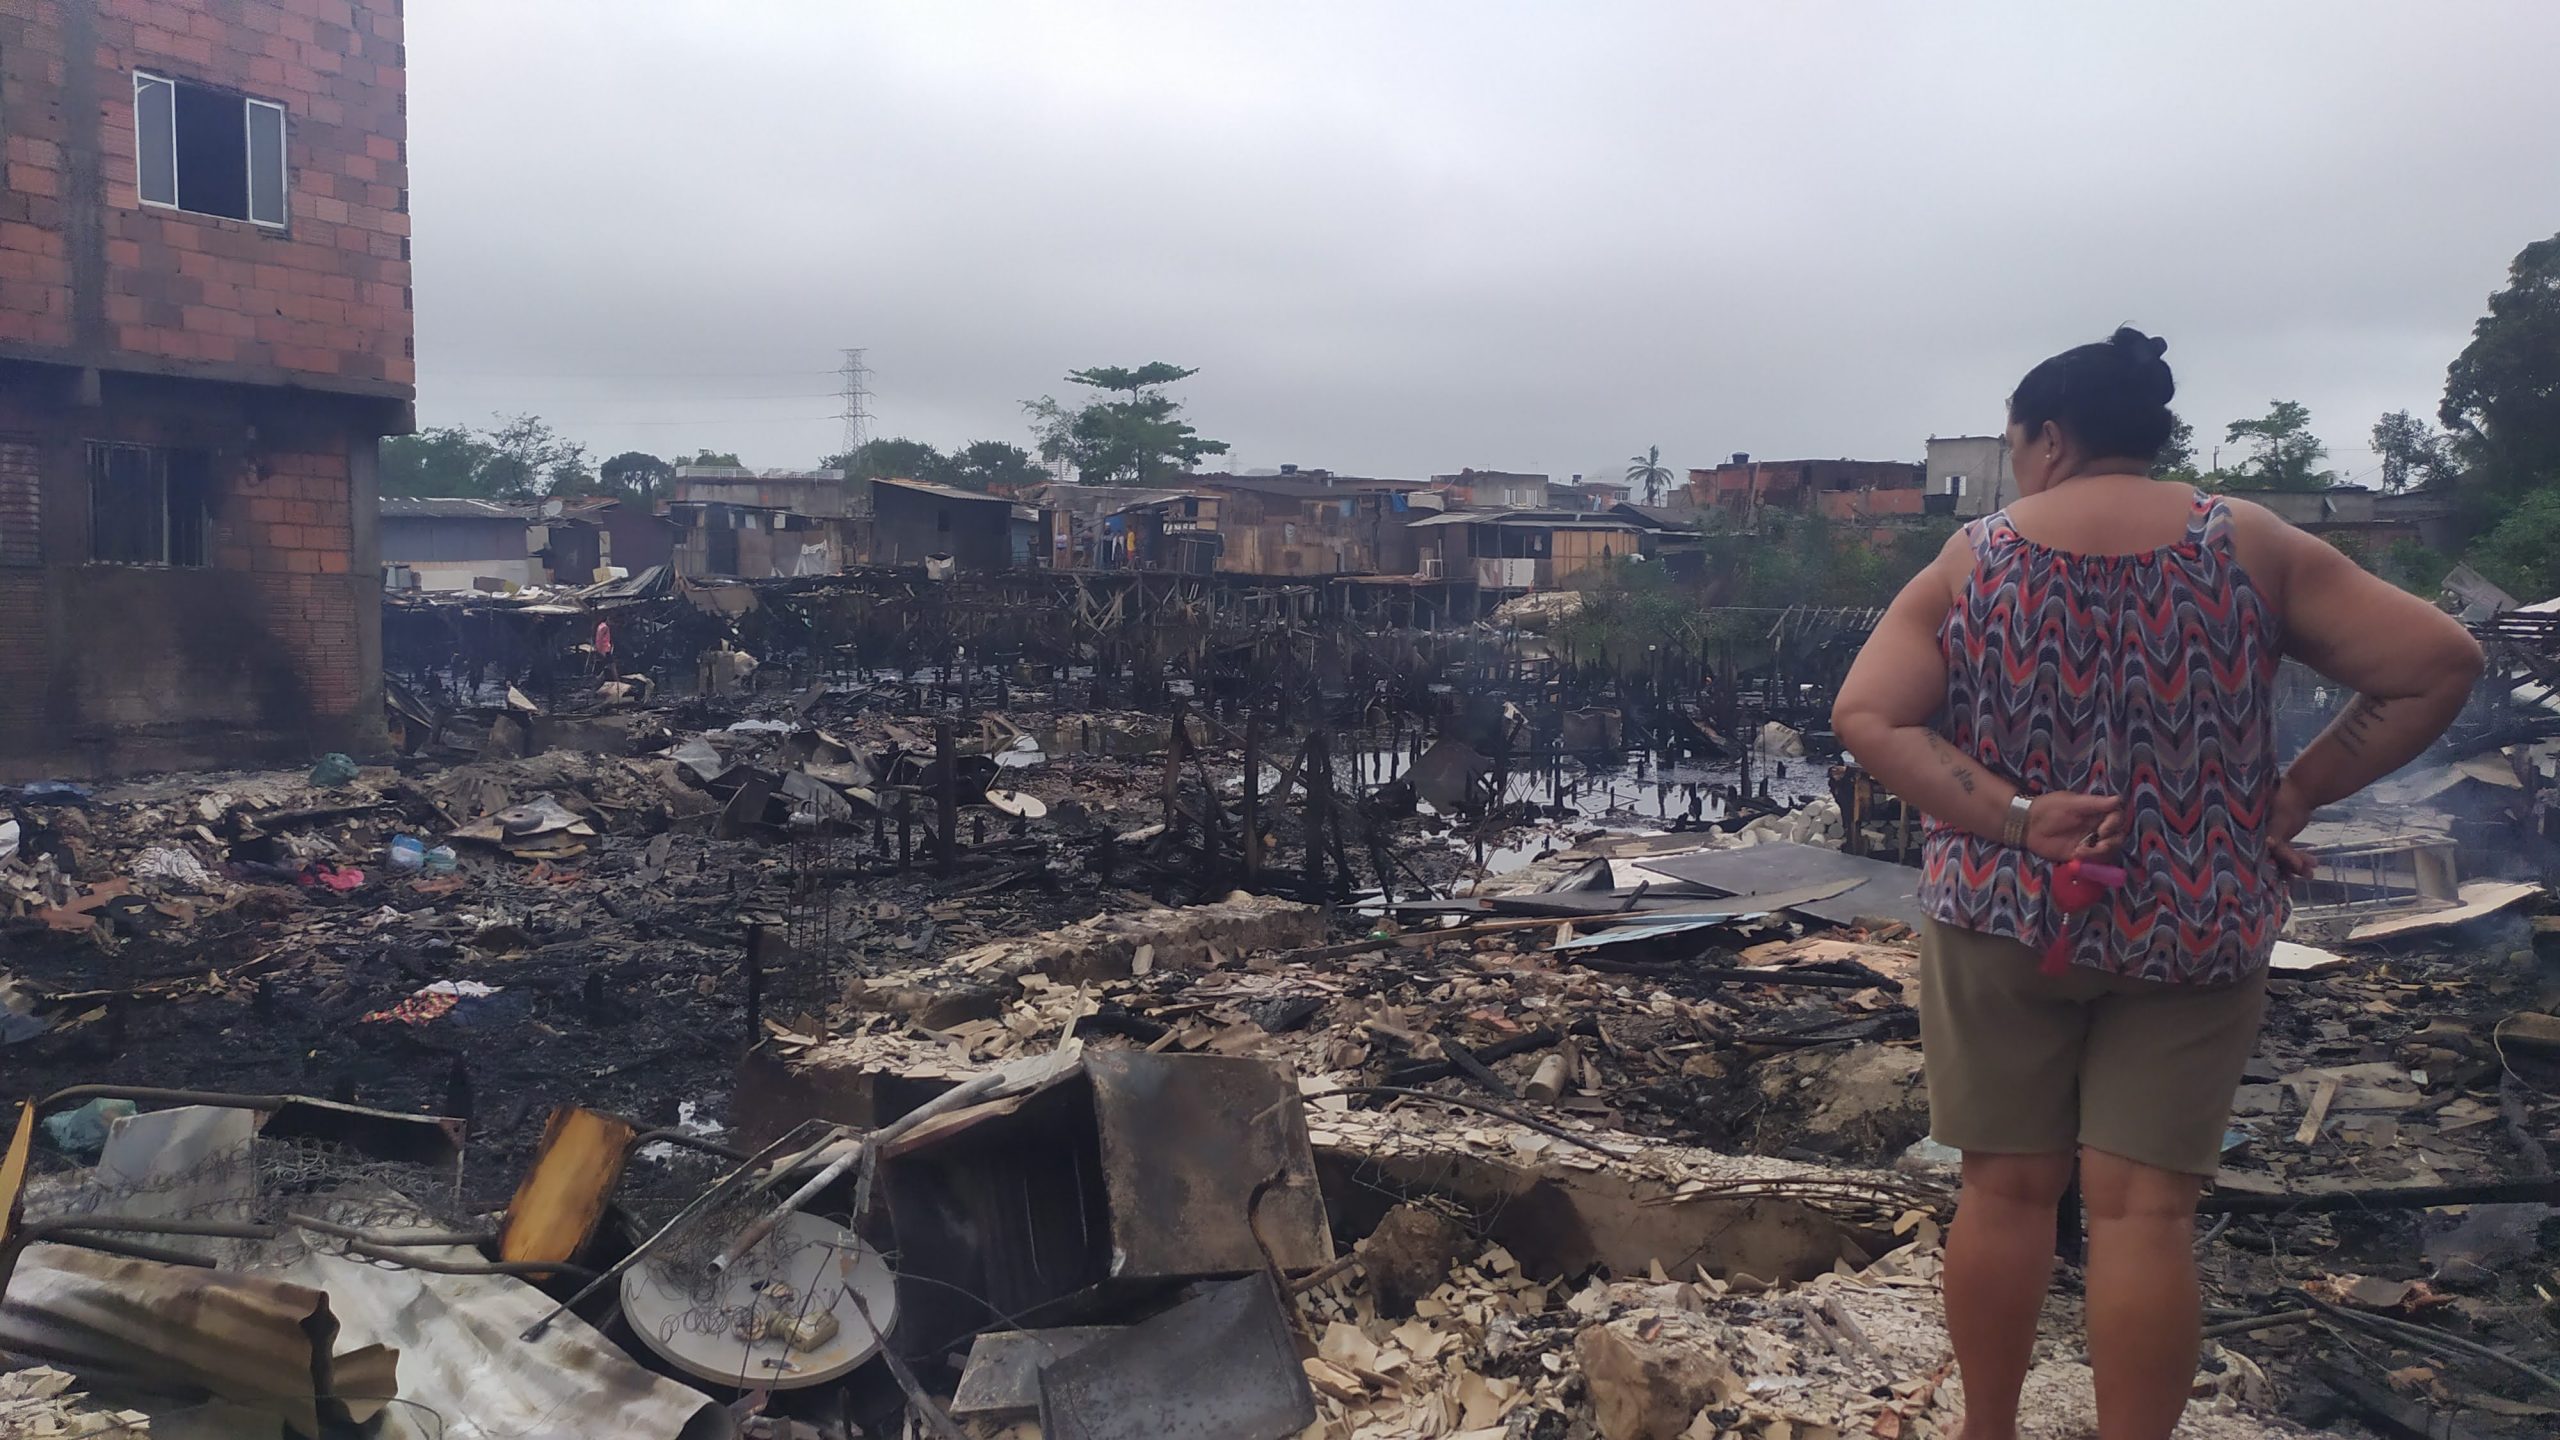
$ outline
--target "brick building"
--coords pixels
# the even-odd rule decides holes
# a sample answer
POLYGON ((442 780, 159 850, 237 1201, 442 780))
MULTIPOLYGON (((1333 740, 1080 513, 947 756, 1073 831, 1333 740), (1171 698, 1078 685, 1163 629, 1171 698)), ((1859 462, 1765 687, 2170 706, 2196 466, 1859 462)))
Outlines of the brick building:
POLYGON ((400 0, 0 0, 0 517, 0 777, 299 758, 323 748, 364 748, 381 729, 374 461, 378 437, 411 429, 413 391, 400 0))
POLYGON ((1688 471, 1687 497, 1697 508, 1718 511, 1729 521, 1748 525, 1764 508, 1803 514, 1817 513, 1837 521, 1921 515, 1925 510, 1926 470, 1922 464, 1890 461, 1822 460, 1757 461, 1738 452, 1725 465, 1688 471))

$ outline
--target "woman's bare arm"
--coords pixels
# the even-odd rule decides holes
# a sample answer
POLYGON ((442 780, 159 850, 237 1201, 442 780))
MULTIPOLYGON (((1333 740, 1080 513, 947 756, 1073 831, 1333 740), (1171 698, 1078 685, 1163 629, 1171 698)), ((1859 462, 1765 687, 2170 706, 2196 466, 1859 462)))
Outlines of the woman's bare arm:
POLYGON ((2277 838, 2289 839, 2310 810, 2347 798, 2421 754, 2453 722, 2472 692, 2485 664, 2479 644, 2452 617, 2360 568, 2335 548, 2304 532, 2287 529, 2285 595, 2286 652, 2356 694, 2285 772, 2282 808, 2292 827, 2277 838))

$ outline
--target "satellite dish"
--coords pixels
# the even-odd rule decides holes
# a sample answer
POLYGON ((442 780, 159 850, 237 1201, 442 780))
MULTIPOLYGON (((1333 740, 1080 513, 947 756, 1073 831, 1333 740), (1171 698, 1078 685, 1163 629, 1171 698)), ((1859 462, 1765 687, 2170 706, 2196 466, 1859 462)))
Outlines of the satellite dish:
POLYGON ((711 1271, 706 1263, 644 1260, 625 1272, 621 1285, 623 1313, 638 1337, 667 1362, 700 1380, 747 1389, 797 1389, 839 1379, 875 1356, 896 1318, 895 1276, 883 1258, 849 1229, 816 1216, 795 1213, 726 1271, 711 1271))
POLYGON ((997 789, 989 789, 986 793, 987 803, 1001 813, 1021 818, 1036 819, 1044 817, 1048 812, 1046 804, 1035 797, 1020 791, 997 789))

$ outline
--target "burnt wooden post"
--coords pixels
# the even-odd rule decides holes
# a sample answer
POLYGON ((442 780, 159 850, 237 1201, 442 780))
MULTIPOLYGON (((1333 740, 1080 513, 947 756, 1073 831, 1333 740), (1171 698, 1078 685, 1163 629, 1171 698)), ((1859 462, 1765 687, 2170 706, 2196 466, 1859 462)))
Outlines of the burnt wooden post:
POLYGON ((1173 831, 1178 819, 1177 800, 1181 764, 1187 744, 1186 717, 1187 701, 1181 697, 1176 697, 1173 704, 1166 744, 1162 789, 1162 822, 1168 834, 1173 831))
POLYGON ((751 1049, 761 1038, 764 977, 770 961, 777 957, 783 946, 784 936, 780 927, 766 923, 753 923, 747 928, 745 968, 745 1011, 746 1043, 751 1049))
POLYGON ((1244 833, 1242 840, 1242 861, 1246 888, 1251 889, 1259 883, 1261 862, 1260 787, 1259 779, 1261 738, 1258 716, 1249 712, 1246 721, 1243 755, 1243 781, 1242 814, 1244 833))
POLYGON ((1305 876, 1308 891, 1320 898, 1325 894, 1326 876, 1324 848, 1331 793, 1330 762, 1324 729, 1320 719, 1309 734, 1301 769, 1307 789, 1305 813, 1305 876))
POLYGON ((936 720, 936 743, 938 759, 936 860, 938 873, 948 876, 956 858, 957 837, 956 733, 953 719, 945 714, 936 720))
POLYGON ((903 789, 899 792, 897 817, 898 839, 898 869, 903 872, 912 864, 912 820, 913 798, 912 792, 903 789))

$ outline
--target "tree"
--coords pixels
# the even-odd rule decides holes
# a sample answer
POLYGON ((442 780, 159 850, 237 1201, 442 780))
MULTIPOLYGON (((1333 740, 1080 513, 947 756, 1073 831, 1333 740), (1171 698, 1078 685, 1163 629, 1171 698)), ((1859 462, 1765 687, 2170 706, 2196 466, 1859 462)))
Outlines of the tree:
POLYGON ((557 434, 546 422, 530 414, 498 417, 501 423, 486 436, 491 453, 482 471, 489 479, 488 496, 505 500, 530 500, 547 494, 555 482, 576 483, 586 472, 585 447, 557 434))
POLYGON ((2476 513, 2485 516, 2535 488, 2560 482, 2560 234, 2527 246, 2513 261, 2507 287, 2489 298, 2488 312, 2475 324, 2472 341, 2450 367, 2438 419, 2453 436, 2476 513))
POLYGON ((2232 422, 2227 428, 2226 442, 2251 446, 2251 459, 2231 475, 2232 487, 2285 491, 2313 491, 2325 489, 2334 481, 2334 473, 2317 467, 2327 454, 2324 444, 2311 432, 2307 407, 2293 401, 2275 400, 2265 418, 2232 422))
POLYGON ((2508 509, 2504 517, 2474 543, 2465 558, 2473 568, 2514 595, 2531 600, 2560 595, 2560 486, 2547 486, 2530 492, 2508 509))
POLYGON ((2153 478, 2195 484, 2201 481, 2194 464, 2194 434, 2192 425, 2183 418, 2173 415, 2170 434, 2154 462, 2150 472, 2153 478))
POLYGON ((932 444, 903 438, 885 438, 866 441, 858 450, 826 457, 822 468, 844 469, 849 479, 897 478, 946 483, 951 462, 932 444))
POLYGON ((600 463, 591 482, 574 490, 569 483, 555 481, 550 494, 591 494, 619 500, 645 508, 651 507, 670 490, 675 468, 668 462, 645 452, 622 452, 600 463))
POLYGON ((1227 443, 1203 439, 1191 425, 1179 418, 1181 405, 1163 393, 1164 388, 1198 372, 1164 362, 1154 362, 1138 367, 1096 367, 1068 373, 1068 382, 1101 391, 1103 396, 1071 409, 1050 395, 1025 403, 1043 460, 1074 464, 1081 483, 1164 483, 1192 469, 1203 456, 1227 453, 1227 443))
POLYGON ((1016 490, 1045 481, 1049 477, 1031 453, 1011 443, 994 440, 983 440, 969 443, 948 457, 949 483, 980 491, 1003 489, 1016 490))
POLYGON ((689 455, 679 455, 671 463, 674 467, 693 466, 718 466, 744 469, 743 462, 735 452, 716 452, 705 449, 689 455))
POLYGON ((2455 468, 2447 438, 2405 409, 2382 416, 2371 432, 2371 445, 2381 459, 2383 489, 2397 494, 2414 486, 2434 486, 2448 479, 2455 468))
POLYGON ((1641 487, 1648 505, 1658 504, 1662 490, 1672 479, 1672 471, 1660 463, 1660 448, 1652 445, 1644 455, 1631 458, 1625 477, 1631 487, 1641 487))
POLYGON ((380 441, 376 488, 380 495, 394 497, 452 497, 485 498, 491 495, 493 481, 487 470, 495 452, 483 437, 464 426, 444 426, 405 436, 388 437, 380 441))

